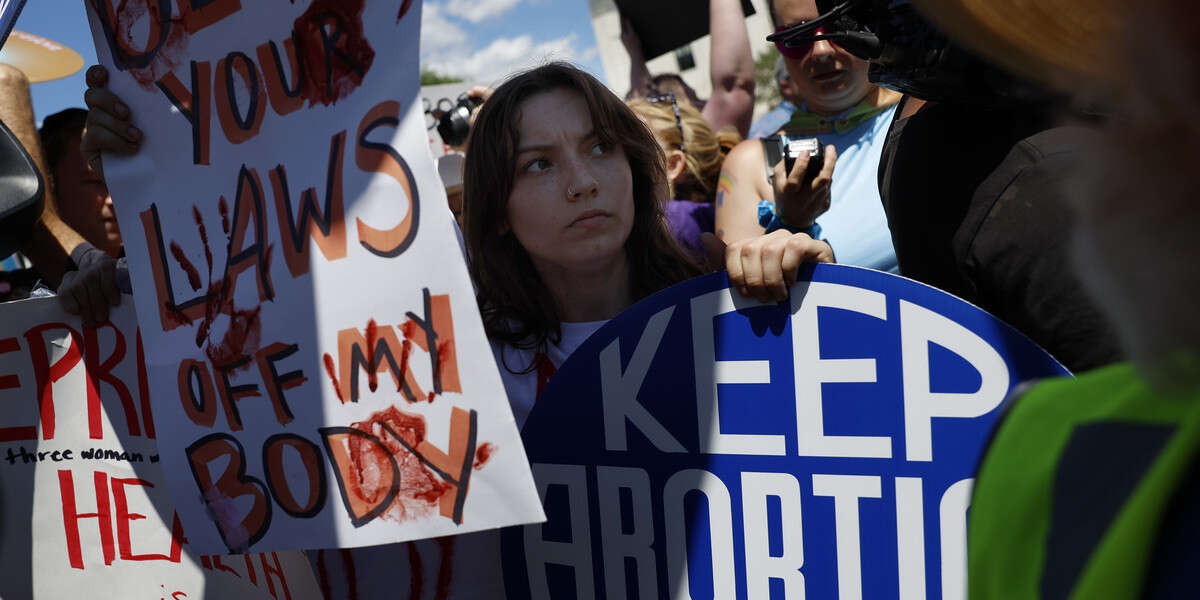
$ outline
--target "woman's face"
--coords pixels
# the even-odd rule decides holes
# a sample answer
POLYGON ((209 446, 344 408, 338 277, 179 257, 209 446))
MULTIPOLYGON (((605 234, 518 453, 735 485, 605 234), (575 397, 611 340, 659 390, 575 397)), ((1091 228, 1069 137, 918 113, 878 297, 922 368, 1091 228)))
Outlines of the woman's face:
MULTIPOLYGON (((790 77, 792 87, 800 98, 808 103, 808 109, 821 113, 834 113, 843 111, 857 104, 872 89, 866 76, 870 64, 824 39, 813 44, 791 57, 785 56, 785 64, 790 77)), ((775 0, 774 6, 778 20, 782 25, 789 27, 816 19, 820 14, 814 0, 775 0)))
POLYGON ((507 225, 528 253, 539 272, 581 273, 612 265, 615 260, 624 260, 624 245, 632 229, 635 214, 630 164, 621 146, 607 144, 597 137, 585 99, 573 90, 555 89, 536 94, 523 101, 519 108, 519 146, 516 152, 514 185, 507 206, 507 225))

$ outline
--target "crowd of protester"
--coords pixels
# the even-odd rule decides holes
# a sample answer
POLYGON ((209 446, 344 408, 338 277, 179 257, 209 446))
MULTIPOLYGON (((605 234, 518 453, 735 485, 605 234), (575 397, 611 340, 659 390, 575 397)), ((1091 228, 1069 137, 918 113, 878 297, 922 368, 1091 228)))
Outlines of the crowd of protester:
MULTIPOLYGON (((1101 590, 1108 576, 1086 560, 1119 562, 1133 543, 1141 555, 1120 574, 1130 596, 1172 597, 1173 583, 1190 579, 1200 518, 1200 473, 1193 459, 1200 444, 1200 320, 1188 304, 1200 288, 1200 270, 1192 265, 1200 219, 1197 129, 1187 112, 1199 82, 1200 32, 1179 0, 1147 0, 1133 29, 1134 8, 1106 0, 1073 0, 1056 12, 1066 27, 1086 20, 1092 45, 1055 53, 1055 43, 1036 44, 969 9, 979 0, 926 0, 917 3, 967 56, 932 87, 902 84, 905 94, 869 82, 870 64, 828 38, 795 45, 780 42, 774 78, 784 100, 753 124, 754 65, 739 0, 710 0, 713 93, 704 101, 675 73, 650 74, 631 23, 623 19, 621 39, 631 58, 630 93, 623 99, 574 65, 551 63, 513 75, 479 96, 463 167, 460 224, 482 319, 519 425, 561 363, 601 325, 644 297, 707 271, 725 269, 739 293, 766 301, 784 300, 803 262, 835 262, 898 273, 971 301, 1023 332, 1077 374, 1079 379, 1039 383, 1014 400, 981 465, 970 529, 971 598, 1066 596, 1072 590, 1101 590), (790 170, 768 159, 780 136, 817 139, 826 148, 818 171, 801 155, 790 170), (1069 515, 1089 495, 1114 491, 1100 512, 1069 515), (1012 97, 990 98, 975 84, 980 72, 995 89, 1020 90, 1012 97), (1012 523, 1041 522, 1037 535, 1012 523)), ((89 70, 86 105, 45 118, 40 137, 34 134, 28 87, 19 71, 0 65, 0 116, 26 147, 51 185, 19 247, 69 310, 100 321, 120 298, 122 242, 102 176, 101 153, 135 154, 142 136, 135 115, 105 86, 107 75, 99 66, 89 70)), ((450 597, 492 597, 502 589, 491 532, 456 538, 455 559, 477 573, 450 597)), ((815 0, 773 0, 770 14, 780 32, 820 17, 815 0)), ((404 550, 387 546, 354 550, 362 564, 407 565, 404 550)), ((395 570, 359 569, 359 594, 390 589, 395 570)), ((34 289, 25 274, 11 294, 34 289)))

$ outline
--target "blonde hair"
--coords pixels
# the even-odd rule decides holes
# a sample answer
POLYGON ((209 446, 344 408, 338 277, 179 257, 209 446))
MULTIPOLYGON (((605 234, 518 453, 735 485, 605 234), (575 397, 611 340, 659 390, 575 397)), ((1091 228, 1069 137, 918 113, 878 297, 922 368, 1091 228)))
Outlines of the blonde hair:
POLYGON ((714 133, 698 109, 677 100, 680 122, 677 126, 674 111, 669 101, 649 102, 644 99, 636 99, 629 102, 630 108, 645 120, 658 139, 669 148, 684 148, 685 171, 672 185, 671 193, 674 198, 706 203, 714 202, 722 164, 726 155, 732 147, 741 141, 741 136, 731 128, 726 128, 714 133))

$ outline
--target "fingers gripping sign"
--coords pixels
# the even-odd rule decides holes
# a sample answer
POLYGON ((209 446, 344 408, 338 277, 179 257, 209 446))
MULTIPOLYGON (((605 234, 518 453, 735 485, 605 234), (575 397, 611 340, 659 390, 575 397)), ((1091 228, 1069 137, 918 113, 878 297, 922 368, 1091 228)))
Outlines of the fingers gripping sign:
POLYGON ((132 124, 130 109, 111 91, 106 87, 108 83, 108 71, 100 65, 94 65, 85 73, 88 89, 85 93, 84 98, 89 110, 81 145, 81 149, 89 167, 103 178, 101 152, 113 152, 126 155, 135 153, 139 148, 142 138, 142 131, 132 124))
POLYGON ((778 230, 769 234, 739 241, 726 245, 714 235, 707 233, 701 238, 711 265, 723 264, 728 271, 730 282, 743 296, 752 297, 764 303, 786 300, 791 286, 795 283, 800 265, 810 262, 834 263, 833 251, 828 243, 814 239, 804 233, 791 234, 783 230, 778 230))
POLYGON ((77 266, 77 270, 66 271, 57 291, 62 308, 72 314, 78 314, 82 317, 84 326, 92 326, 109 320, 109 306, 119 306, 122 299, 118 285, 118 268, 118 261, 90 244, 86 243, 79 245, 72 254, 72 259, 77 266))

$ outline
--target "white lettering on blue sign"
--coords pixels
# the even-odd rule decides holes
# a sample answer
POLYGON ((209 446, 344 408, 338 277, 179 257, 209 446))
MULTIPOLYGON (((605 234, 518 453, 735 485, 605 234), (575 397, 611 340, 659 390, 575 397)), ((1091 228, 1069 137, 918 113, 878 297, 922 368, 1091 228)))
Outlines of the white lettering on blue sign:
POLYGON ((696 401, 700 447, 700 452, 708 454, 763 455, 785 456, 785 437, 781 435, 739 434, 722 433, 720 426, 718 384, 770 384, 770 366, 768 361, 716 360, 713 321, 718 316, 756 305, 757 301, 733 295, 731 289, 724 288, 691 299, 693 354, 696 388, 696 401))
POLYGON ((708 527, 711 533, 711 570, 714 598, 736 598, 734 569, 735 565, 732 519, 732 505, 729 492, 723 481, 710 472, 699 469, 686 469, 668 478, 663 494, 666 520, 666 545, 668 561, 668 576, 675 585, 675 599, 680 600, 692 598, 689 579, 688 535, 692 528, 685 522, 684 497, 691 492, 700 492, 706 498, 708 527))
POLYGON ((745 545, 748 595, 753 598, 769 598, 769 585, 772 578, 782 580, 786 598, 804 598, 804 576, 800 570, 804 564, 802 516, 802 499, 799 481, 789 473, 743 472, 741 476, 742 490, 743 528, 745 545), (782 553, 776 557, 772 555, 768 544, 769 532, 767 500, 769 495, 779 499, 782 536, 782 553))
POLYGON ((881 482, 878 476, 813 474, 812 479, 814 496, 831 496, 834 500, 834 512, 839 598, 846 600, 862 600, 861 580, 859 503, 862 498, 881 498, 881 482))
POLYGON ((652 545, 654 541, 654 529, 650 479, 644 469, 598 466, 596 470, 606 589, 624 589, 627 574, 625 566, 626 558, 633 559, 636 571, 639 598, 652 598, 657 596, 657 561, 652 545), (627 533, 622 530, 620 489, 630 490, 632 530, 627 533))
POLYGON ((896 477, 895 482, 898 561, 899 600, 926 600, 924 515, 923 483, 921 477, 896 477))
POLYGON ((789 303, 763 305, 732 292, 719 274, 694 280, 643 301, 599 330, 560 369, 527 421, 523 435, 549 522, 502 534, 508 597, 647 598, 837 598, 962 599, 966 592, 966 521, 975 464, 1003 400, 1018 381, 1066 373, 1055 361, 1018 333, 960 300, 903 278, 861 269, 822 266, 792 288, 789 303))
POLYGON ((587 480, 585 467, 577 465, 554 465, 531 463, 540 498, 544 504, 549 486, 561 486, 566 488, 569 500, 570 542, 558 542, 545 540, 536 527, 529 527, 524 529, 526 565, 533 598, 552 598, 547 586, 546 566, 550 564, 566 565, 574 568, 576 597, 581 600, 594 599, 593 568, 588 520, 587 480))
POLYGON ((650 364, 659 346, 669 320, 674 311, 673 307, 655 314, 648 322, 626 369, 621 369, 619 340, 615 340, 600 353, 602 401, 604 418, 605 448, 610 451, 623 451, 627 450, 626 431, 626 420, 638 428, 661 452, 682 453, 687 451, 637 400, 637 395, 649 370, 650 364))
POLYGON ((901 300, 899 304, 901 316, 901 350, 903 369, 903 391, 905 420, 906 456, 909 461, 933 461, 931 420, 936 417, 971 418, 982 416, 999 406, 1008 393, 1010 377, 1007 365, 993 346, 965 327, 929 309, 901 300), (938 344, 963 358, 979 372, 982 381, 979 389, 971 393, 933 393, 930 387, 930 370, 928 350, 930 343, 938 344))
POLYGON ((965 600, 967 592, 967 542, 966 521, 974 479, 970 478, 953 483, 943 494, 939 507, 939 522, 941 526, 940 546, 941 552, 942 596, 943 600, 965 600))
POLYGON ((875 359, 821 359, 820 354, 820 333, 818 327, 818 310, 823 307, 844 309, 886 321, 886 299, 883 294, 869 290, 831 283, 805 282, 797 285, 791 297, 792 315, 793 360, 799 454, 807 456, 836 457, 892 458, 891 438, 883 436, 829 436, 824 433, 824 414, 822 395, 822 383, 876 382, 875 359))

